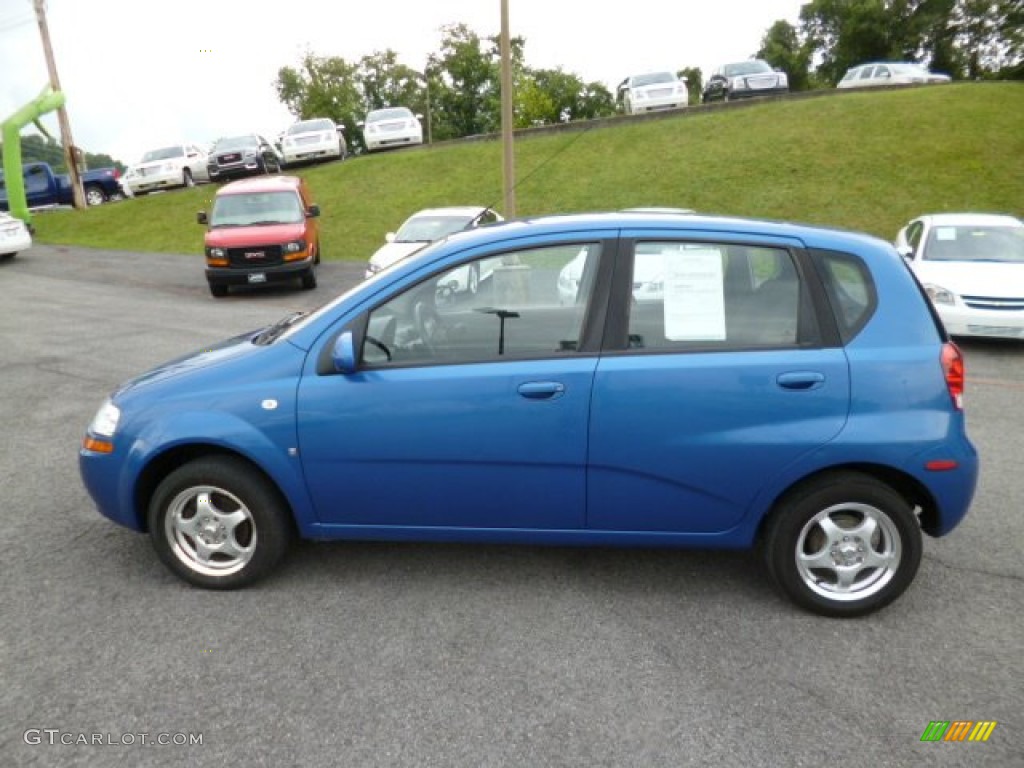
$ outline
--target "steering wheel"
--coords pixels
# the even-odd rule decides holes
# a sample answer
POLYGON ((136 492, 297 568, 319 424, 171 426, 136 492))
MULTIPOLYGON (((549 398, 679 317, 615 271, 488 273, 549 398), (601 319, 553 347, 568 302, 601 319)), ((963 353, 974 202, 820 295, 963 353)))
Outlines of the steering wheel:
POLYGON ((364 338, 366 343, 368 343, 378 348, 385 354, 388 361, 392 361, 392 354, 388 346, 373 336, 367 335, 364 338))
POLYGON ((441 324, 441 318, 432 304, 426 301, 419 301, 414 305, 413 318, 417 332, 422 342, 431 355, 437 355, 437 348, 435 342, 443 340, 441 324))

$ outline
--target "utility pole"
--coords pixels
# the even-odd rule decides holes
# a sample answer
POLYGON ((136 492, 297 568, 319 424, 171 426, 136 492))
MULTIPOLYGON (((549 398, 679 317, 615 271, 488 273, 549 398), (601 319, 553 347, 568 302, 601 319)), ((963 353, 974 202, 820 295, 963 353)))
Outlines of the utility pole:
POLYGON ((511 58, 511 47, 509 29, 509 0, 501 0, 501 28, 500 41, 501 63, 501 126, 503 153, 504 214, 507 219, 515 218, 516 214, 513 133, 513 104, 511 58))
MULTIPOLYGON (((74 207, 81 210, 86 206, 70 124, 65 107, 61 105, 57 110, 59 124, 65 160, 72 189, 74 207)), ((52 49, 46 17, 46 0, 33 0, 34 7, 39 27, 49 74, 51 89, 56 92, 61 91, 56 65, 52 49)))

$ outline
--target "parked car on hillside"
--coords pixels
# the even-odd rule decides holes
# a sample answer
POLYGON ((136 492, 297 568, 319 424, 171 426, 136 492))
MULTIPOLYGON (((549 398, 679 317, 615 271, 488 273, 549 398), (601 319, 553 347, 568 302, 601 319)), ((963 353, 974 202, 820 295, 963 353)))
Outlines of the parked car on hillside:
POLYGON ((207 153, 194 144, 177 144, 158 148, 146 152, 138 163, 129 167, 121 179, 121 185, 129 196, 137 197, 156 190, 180 187, 192 187, 198 182, 206 182, 210 180, 207 164, 208 160, 207 153))
POLYGON ((101 405, 87 429, 79 455, 83 483, 104 516, 149 536, 159 557, 175 575, 200 588, 231 589, 252 583, 278 565, 292 538, 661 547, 756 548, 781 592, 808 610, 831 616, 864 615, 893 601, 912 583, 922 558, 922 532, 938 538, 955 529, 969 510, 978 474, 978 457, 965 431, 963 359, 891 245, 864 235, 790 224, 691 215, 618 213, 543 217, 454 233, 308 314, 291 313, 277 323, 180 358, 126 383, 101 405), (662 300, 633 301, 634 266, 640 244, 656 246, 666 259, 662 300), (499 262, 476 295, 438 301, 452 271, 499 262), (576 301, 559 305, 557 275, 586 249, 576 301))
POLYGON ((927 83, 938 84, 951 82, 950 76, 939 73, 932 73, 924 66, 916 63, 900 62, 873 62, 856 66, 848 70, 836 88, 855 88, 875 86, 909 84, 923 84, 927 83))
POLYGON ((788 77, 785 72, 773 69, 767 62, 759 59, 752 59, 746 61, 730 63, 718 67, 711 75, 705 85, 702 94, 702 101, 706 103, 717 100, 728 101, 762 96, 789 93, 788 77))
MULTIPOLYGON (((386 232, 385 243, 370 257, 364 277, 368 278, 414 253, 430 243, 456 232, 504 220, 501 215, 489 208, 480 206, 462 206, 427 209, 418 212, 406 219, 396 232, 386 232)), ((466 281, 458 286, 460 290, 475 290, 480 278, 478 271, 471 275, 466 275, 466 281)))
POLYGON ((13 217, 6 213, 0 212, 0 258, 10 258, 32 246, 32 237, 27 225, 19 219, 13 217))
POLYGON ((972 336, 1024 338, 1024 222, 1012 216, 970 213, 944 213, 917 217, 899 231, 895 245, 920 280, 949 333, 955 336, 972 336))
POLYGON ((686 81, 670 70, 629 76, 618 86, 625 114, 636 114, 659 110, 682 108, 688 105, 688 93, 686 81))
POLYGON ((364 143, 368 152, 408 145, 422 144, 423 132, 419 117, 406 107, 393 107, 370 111, 364 120, 357 124, 362 127, 364 143))
POLYGON ((296 122, 281 136, 281 147, 284 165, 292 165, 319 160, 344 159, 347 152, 347 146, 341 127, 328 118, 317 118, 296 122))
POLYGON ((298 279, 303 289, 312 290, 317 284, 314 268, 320 261, 319 207, 313 202, 309 188, 302 178, 291 176, 276 176, 271 178, 253 178, 229 183, 217 191, 211 213, 199 212, 196 220, 208 228, 204 238, 206 261, 206 276, 211 294, 217 298, 226 296, 231 285, 258 285, 298 279))
MULTIPOLYGON (((47 162, 30 162, 24 164, 22 170, 28 208, 40 208, 64 205, 69 206, 73 204, 73 195, 70 180, 67 174, 56 173, 47 162)), ((86 203, 91 206, 99 205, 109 200, 120 199, 123 195, 119 182, 120 172, 117 168, 107 168, 85 171, 80 174, 86 203)), ((2 170, 0 170, 0 210, 8 211, 8 203, 6 187, 2 170)))
POLYGON ((217 141, 208 157, 208 173, 211 180, 219 180, 259 174, 280 173, 283 161, 282 157, 277 149, 265 138, 257 134, 244 134, 244 135, 222 138, 217 141))

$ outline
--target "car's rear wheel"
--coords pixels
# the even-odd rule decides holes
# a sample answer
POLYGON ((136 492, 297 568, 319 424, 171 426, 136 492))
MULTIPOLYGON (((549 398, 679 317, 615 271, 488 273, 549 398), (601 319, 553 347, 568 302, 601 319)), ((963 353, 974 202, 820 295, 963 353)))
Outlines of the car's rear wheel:
POLYGON ((107 201, 107 196, 99 186, 89 184, 84 187, 84 195, 87 205, 92 206, 97 206, 107 201))
POLYGON ((852 471, 824 476, 796 490, 781 500, 767 523, 762 544, 764 558, 769 572, 783 593, 800 606, 825 616, 848 617, 863 615, 881 608, 899 597, 911 583, 919 567, 922 550, 920 525, 909 503, 890 487, 867 475, 852 471))
POLYGON ((218 298, 224 297, 228 295, 228 286, 223 284, 219 284, 209 283, 209 290, 213 297, 218 298))
POLYGON ((198 459, 181 466, 162 481, 153 496, 148 511, 149 532, 158 556, 171 571, 184 580, 197 586, 216 589, 231 589, 248 585, 270 571, 284 556, 292 536, 292 526, 287 507, 276 488, 261 474, 238 458, 219 456, 198 459))

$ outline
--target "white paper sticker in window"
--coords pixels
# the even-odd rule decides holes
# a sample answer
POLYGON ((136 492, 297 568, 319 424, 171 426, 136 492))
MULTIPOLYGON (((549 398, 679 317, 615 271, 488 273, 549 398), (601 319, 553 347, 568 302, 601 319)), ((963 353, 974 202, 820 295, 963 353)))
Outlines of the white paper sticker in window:
POLYGON ((936 230, 936 239, 940 241, 955 241, 957 238, 957 231, 955 227, 938 227, 936 230))
POLYGON ((665 335, 667 339, 677 341, 710 340, 724 340, 726 336, 723 284, 723 261, 721 253, 716 249, 706 248, 666 254, 664 261, 664 317, 665 335))

